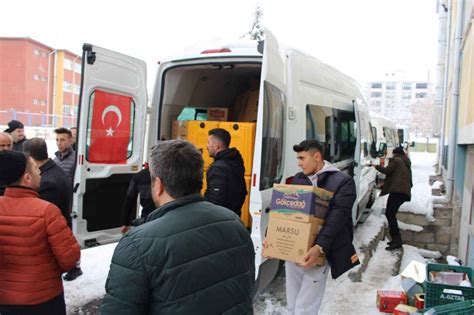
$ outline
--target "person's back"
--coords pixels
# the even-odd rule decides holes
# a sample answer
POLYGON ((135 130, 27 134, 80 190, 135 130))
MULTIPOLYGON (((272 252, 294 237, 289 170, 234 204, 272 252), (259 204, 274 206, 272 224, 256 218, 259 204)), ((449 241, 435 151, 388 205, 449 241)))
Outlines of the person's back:
POLYGON ((106 295, 103 301, 102 314, 244 314, 252 314, 252 296, 255 270, 253 245, 247 231, 238 217, 232 211, 205 201, 199 193, 202 186, 202 156, 192 144, 179 140, 161 142, 153 151, 150 160, 150 169, 152 185, 152 196, 158 208, 147 217, 146 223, 133 229, 122 238, 114 253, 106 287, 106 295))
POLYGON ((207 148, 210 156, 214 158, 214 162, 209 167, 206 174, 207 188, 204 195, 206 200, 214 204, 225 207, 233 211, 240 217, 241 212, 241 208, 244 203, 247 192, 245 181, 245 169, 243 159, 239 151, 235 148, 228 148, 231 141, 230 134, 225 129, 217 128, 209 131, 207 148))
POLYGON ((3 179, 10 178, 6 180, 7 186, 4 197, 0 197, 0 272, 0 286, 1 290, 0 299, 0 314, 61 314, 65 313, 61 273, 66 271, 73 267, 80 256, 80 248, 57 207, 50 203, 40 199, 36 191, 39 187, 40 180, 39 171, 30 157, 24 175, 17 173, 12 177, 19 164, 13 161, 19 156, 9 157, 0 152, 1 175, 3 179), (19 175, 23 176, 19 179, 12 180, 19 175), (58 312, 51 312, 52 308, 58 312))

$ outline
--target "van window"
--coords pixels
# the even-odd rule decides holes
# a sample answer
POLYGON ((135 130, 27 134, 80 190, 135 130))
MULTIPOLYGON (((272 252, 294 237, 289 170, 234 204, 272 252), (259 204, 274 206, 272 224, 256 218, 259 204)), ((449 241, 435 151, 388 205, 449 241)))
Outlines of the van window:
POLYGON ((272 188, 274 183, 280 183, 283 175, 283 158, 282 160, 283 151, 284 117, 286 102, 286 97, 283 92, 273 85, 265 81, 264 86, 263 122, 263 133, 262 146, 261 163, 260 186, 260 190, 272 188))
POLYGON ((89 99, 89 113, 87 123, 86 148, 86 160, 92 163, 109 164, 125 164, 127 160, 133 153, 133 143, 135 108, 135 103, 131 96, 125 96, 99 90, 95 90, 91 95, 89 99))
POLYGON ((328 107, 313 105, 307 105, 306 110, 306 139, 315 139, 319 141, 323 147, 324 151, 325 159, 332 163, 347 159, 353 158, 357 139, 357 129, 354 112, 330 108, 328 107))

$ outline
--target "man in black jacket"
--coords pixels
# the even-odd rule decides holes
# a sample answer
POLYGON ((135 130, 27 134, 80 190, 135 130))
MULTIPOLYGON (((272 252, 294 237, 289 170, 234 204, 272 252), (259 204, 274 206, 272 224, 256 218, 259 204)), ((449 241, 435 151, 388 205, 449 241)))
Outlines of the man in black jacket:
POLYGON ((151 183, 153 200, 158 208, 148 215, 145 223, 131 230, 121 239, 114 252, 106 284, 106 294, 103 301, 101 314, 247 314, 252 314, 252 294, 254 283, 254 248, 247 231, 239 219, 232 211, 205 201, 199 193, 202 187, 203 165, 202 155, 195 146, 188 142, 180 140, 162 141, 152 149, 150 160, 151 183))
POLYGON ((239 151, 235 148, 229 148, 231 137, 227 130, 220 128, 216 128, 209 131, 207 148, 210 156, 214 158, 214 162, 210 165, 206 174, 207 188, 204 196, 207 201, 227 208, 233 211, 239 216, 241 215, 241 208, 244 203, 247 192, 245 181, 245 169, 243 160, 239 151))
MULTIPOLYGON (((40 138, 32 138, 24 143, 23 148, 24 152, 30 156, 35 161, 41 172, 41 179, 39 191, 40 198, 56 205, 60 209, 70 229, 72 227, 71 211, 72 203, 72 186, 66 174, 52 159, 48 158, 47 146, 45 140, 40 138)), ((75 268, 71 269, 63 278, 67 281, 73 281, 83 273, 80 266, 80 261, 78 261, 75 268)))
POLYGON ((125 203, 122 210, 123 214, 121 233, 126 233, 132 224, 132 215, 136 216, 137 197, 140 196, 140 204, 142 208, 141 218, 138 220, 134 220, 134 225, 138 225, 144 223, 149 213, 156 209, 151 194, 151 180, 148 165, 145 165, 145 168, 133 176, 128 187, 125 203))
POLYGON ((353 237, 352 208, 356 199, 356 192, 354 180, 324 160, 323 147, 315 140, 305 140, 292 148, 297 153, 298 165, 303 171, 294 176, 292 184, 305 185, 311 185, 325 189, 334 193, 329 205, 324 225, 319 232, 314 245, 308 251, 305 257, 306 263, 301 266, 291 262, 286 262, 286 283, 288 310, 290 314, 317 314, 324 295, 328 268, 327 264, 320 266, 316 265, 316 260, 322 253, 326 254, 327 261, 331 269, 331 274, 334 279, 353 267, 359 264, 355 249, 352 243, 353 237))
POLYGON ((10 134, 13 139, 13 145, 12 150, 14 151, 23 152, 23 145, 26 140, 27 140, 25 135, 23 123, 17 120, 10 120, 12 121, 8 122, 8 128, 4 131, 10 134))

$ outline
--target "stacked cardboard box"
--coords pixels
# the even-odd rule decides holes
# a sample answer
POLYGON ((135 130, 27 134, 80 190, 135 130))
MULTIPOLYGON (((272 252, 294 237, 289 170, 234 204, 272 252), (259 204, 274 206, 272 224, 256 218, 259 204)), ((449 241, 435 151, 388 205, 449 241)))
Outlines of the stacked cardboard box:
MULTIPOLYGON (((267 233, 264 254, 266 256, 294 262, 304 264, 304 257, 309 248, 313 246, 318 233, 324 223, 329 203, 334 194, 323 189, 311 186, 275 184, 273 190, 270 211, 270 218, 267 233)), ((316 263, 320 265, 324 264, 325 257, 321 255, 316 263)))

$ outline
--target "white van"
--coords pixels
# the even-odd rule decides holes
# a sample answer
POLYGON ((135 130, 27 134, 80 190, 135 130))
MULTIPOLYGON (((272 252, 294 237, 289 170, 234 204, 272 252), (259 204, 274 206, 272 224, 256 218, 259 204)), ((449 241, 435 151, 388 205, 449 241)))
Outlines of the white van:
POLYGON ((373 134, 376 141, 376 145, 379 158, 384 159, 390 158, 393 156, 392 151, 401 144, 399 142, 398 132, 396 124, 387 118, 381 115, 374 113, 370 113, 370 120, 373 134))
POLYGON ((230 113, 243 85, 252 77, 260 78, 257 117, 252 162, 249 210, 252 219, 251 234, 255 249, 259 287, 263 287, 273 278, 280 261, 263 259, 261 255, 261 243, 265 236, 272 188, 273 184, 287 181, 299 170, 292 146, 307 138, 316 138, 324 145, 327 159, 355 179, 359 196, 352 212, 355 224, 369 201, 375 186, 375 169, 366 166, 371 160, 370 147, 375 145, 371 132, 366 102, 360 88, 354 80, 316 59, 299 51, 282 47, 268 30, 264 44, 242 47, 230 46, 206 51, 187 57, 160 62, 151 107, 147 107, 146 91, 145 62, 94 46, 84 44, 79 126, 78 131, 78 164, 75 172, 74 217, 74 232, 83 247, 116 241, 122 236, 119 231, 122 205, 129 180, 133 174, 139 171, 149 149, 159 140, 171 138, 172 122, 185 106, 209 107, 226 106, 230 113), (117 140, 109 149, 113 136, 122 136, 122 142, 117 140))

